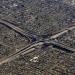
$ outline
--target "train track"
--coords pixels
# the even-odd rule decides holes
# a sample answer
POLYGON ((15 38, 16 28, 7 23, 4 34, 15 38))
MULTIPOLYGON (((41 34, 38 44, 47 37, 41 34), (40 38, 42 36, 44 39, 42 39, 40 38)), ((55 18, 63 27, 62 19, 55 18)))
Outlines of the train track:
MULTIPOLYGON (((25 54, 29 53, 33 51, 37 49, 34 49, 37 47, 35 46, 42 45, 48 45, 46 44, 51 45, 55 48, 58 48, 64 50, 64 51, 72 53, 75 52, 75 49, 70 48, 60 44, 61 43, 53 42, 55 41, 50 41, 51 39, 55 39, 63 34, 69 32, 67 31, 71 30, 75 28, 75 26, 71 26, 73 27, 67 28, 67 29, 52 36, 51 37, 49 41, 43 41, 45 40, 41 41, 37 40, 38 41, 33 42, 26 47, 22 48, 23 49, 18 50, 18 52, 13 53, 13 54, 8 56, 7 58, 0 61, 0 65, 4 63, 9 62, 17 58, 17 56, 23 53, 25 54)), ((10 23, 6 21, 2 20, 0 20, 0 23, 10 28, 24 36, 29 40, 27 41, 31 41, 31 38, 25 34, 25 31, 24 31, 18 27, 17 27, 10 23)))

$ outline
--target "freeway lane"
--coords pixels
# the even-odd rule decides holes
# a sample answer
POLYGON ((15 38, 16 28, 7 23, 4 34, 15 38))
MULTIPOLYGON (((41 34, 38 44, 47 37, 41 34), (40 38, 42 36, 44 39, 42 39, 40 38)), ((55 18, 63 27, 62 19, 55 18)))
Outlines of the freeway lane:
POLYGON ((16 26, 11 23, 7 22, 9 21, 1 20, 0 18, 0 24, 5 25, 5 26, 10 28, 17 32, 18 33, 24 36, 25 36, 26 39, 30 42, 31 41, 29 37, 30 36, 28 36, 25 34, 26 32, 20 28, 16 26))
POLYGON ((35 50, 35 47, 39 45, 43 45, 45 43, 43 42, 39 42, 31 44, 24 48, 15 53, 4 59, 0 61, 0 65, 4 63, 9 62, 17 58, 20 54, 24 53, 25 54, 29 53, 35 50))
MULTIPOLYGON (((33 39, 32 37, 34 37, 32 35, 28 36, 30 35, 27 35, 25 31, 11 23, 5 20, 1 20, 0 18, 0 23, 12 29, 22 35, 26 37, 28 41, 35 40, 36 42, 36 38, 33 39)), ((51 36, 50 39, 54 39, 65 33, 66 33, 70 30, 75 29, 75 24, 74 26, 67 28, 60 32, 55 34, 56 35, 51 36)), ((38 38, 39 38, 39 37, 38 36, 38 38)))
POLYGON ((51 41, 50 42, 48 41, 45 42, 41 41, 39 42, 38 42, 31 44, 24 48, 13 54, 8 57, 7 58, 0 61, 0 65, 2 65, 4 63, 9 62, 15 59, 21 54, 27 54, 35 50, 36 50, 36 46, 41 45, 42 48, 42 45, 47 44, 51 45, 55 48, 56 48, 60 49, 69 53, 74 53, 75 51, 75 49, 70 48, 55 42, 51 41))
POLYGON ((65 30, 58 33, 52 36, 51 35, 51 39, 55 39, 60 36, 64 34, 65 33, 66 33, 70 30, 75 29, 75 26, 71 26, 73 27, 70 27, 66 29, 65 30))

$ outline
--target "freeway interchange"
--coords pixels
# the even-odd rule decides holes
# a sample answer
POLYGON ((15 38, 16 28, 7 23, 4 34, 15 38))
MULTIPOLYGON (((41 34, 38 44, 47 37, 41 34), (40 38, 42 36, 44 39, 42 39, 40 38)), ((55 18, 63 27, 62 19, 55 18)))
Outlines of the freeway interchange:
POLYGON ((20 28, 9 22, 5 20, 1 20, 0 18, 0 23, 5 26, 10 28, 11 29, 15 31, 23 36, 25 36, 25 37, 28 41, 29 42, 31 43, 26 47, 25 47, 10 55, 4 59, 0 60, 0 65, 2 65, 4 63, 9 62, 17 58, 18 55, 22 54, 26 54, 31 52, 35 50, 36 50, 36 46, 42 46, 40 47, 44 46, 47 47, 45 46, 50 46, 51 44, 54 48, 58 48, 62 50, 70 53, 74 53, 75 51, 75 49, 70 48, 66 46, 54 41, 54 39, 55 39, 60 36, 64 34, 65 33, 66 33, 70 30, 74 29, 75 27, 75 26, 70 27, 66 29, 65 29, 62 31, 53 35, 48 39, 47 38, 45 39, 40 39, 43 38, 33 34, 28 35, 30 34, 26 34, 26 32, 20 28))

